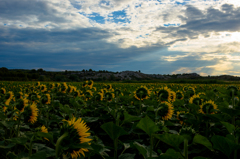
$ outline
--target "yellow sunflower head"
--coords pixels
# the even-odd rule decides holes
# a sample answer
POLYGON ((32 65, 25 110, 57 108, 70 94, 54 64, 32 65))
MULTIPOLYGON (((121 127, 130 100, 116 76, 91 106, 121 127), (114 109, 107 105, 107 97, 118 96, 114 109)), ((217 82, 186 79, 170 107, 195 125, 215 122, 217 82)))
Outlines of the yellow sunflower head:
POLYGON ((66 93, 67 89, 68 89, 68 85, 64 82, 61 86, 61 91, 62 93, 66 93))
POLYGON ((16 108, 21 112, 23 112, 25 107, 28 105, 28 100, 24 98, 25 99, 18 99, 17 101, 16 108))
POLYGON ((120 89, 115 89, 114 93, 117 98, 119 95, 122 95, 122 93, 120 89))
POLYGON ((158 98, 161 102, 169 101, 173 100, 171 98, 171 90, 167 87, 163 87, 159 89, 156 94, 158 98))
POLYGON ((201 105, 203 101, 200 97, 199 95, 194 95, 189 99, 189 103, 199 105, 201 105))
POLYGON ((172 104, 168 102, 163 102, 165 103, 161 103, 158 107, 158 114, 157 112, 158 116, 159 116, 163 119, 161 120, 167 120, 171 118, 172 118, 173 112, 174 114, 173 106, 172 104))
POLYGON ((87 85, 91 90, 93 86, 93 81, 91 80, 87 82, 89 83, 87 85))
POLYGON ((70 155, 71 157, 75 159, 79 157, 81 157, 81 155, 85 157, 85 153, 83 152, 88 152, 88 149, 84 148, 73 148, 75 147, 70 145, 78 145, 84 143, 88 143, 89 145, 91 140, 93 140, 89 138, 91 134, 89 133, 88 132, 90 128, 88 127, 87 126, 85 122, 80 118, 76 119, 74 116, 72 119, 65 121, 63 125, 60 130, 60 136, 67 134, 67 136, 62 140, 61 145, 62 145, 69 148, 63 152, 67 155, 71 154, 70 155))
POLYGON ((35 84, 36 87, 40 86, 40 82, 38 82, 36 83, 35 84))
POLYGON ((17 100, 23 97, 23 93, 22 92, 18 92, 14 95, 16 100, 17 100))
POLYGON ((103 94, 99 92, 98 92, 95 97, 96 100, 98 101, 102 101, 103 99, 103 94))
POLYGON ((217 110, 217 105, 213 102, 215 101, 210 100, 204 103, 200 106, 200 111, 199 109, 200 113, 205 114, 215 114, 214 110, 213 112, 214 109, 217 110))
MULTIPOLYGON (((43 125, 41 128, 41 132, 46 133, 48 133, 48 129, 43 125)), ((45 140, 49 141, 50 140, 44 137, 45 140)))
POLYGON ((46 85, 41 84, 43 85, 40 86, 41 92, 43 92, 47 91, 47 89, 46 85))
POLYGON ((182 100, 184 97, 184 95, 182 91, 178 90, 176 93, 176 98, 182 100))
POLYGON ((183 120, 181 116, 182 115, 186 114, 186 112, 184 111, 178 111, 177 114, 177 119, 178 119, 180 124, 182 125, 183 124, 183 120))
POLYGON ((84 94, 87 100, 88 100, 89 98, 90 100, 93 95, 92 91, 88 90, 84 93, 84 94))
POLYGON ((46 94, 42 96, 41 99, 42 104, 50 104, 51 102, 51 98, 50 94, 46 94))
POLYGON ((37 106, 33 101, 33 104, 29 106, 29 105, 25 107, 25 109, 23 113, 24 114, 24 118, 25 122, 29 122, 33 124, 37 121, 38 114, 38 110, 37 106))
POLYGON ((13 92, 12 91, 8 91, 10 92, 6 93, 5 98, 6 102, 5 100, 5 105, 9 105, 14 96, 13 92))
POLYGON ((134 91, 134 97, 138 100, 148 99, 150 95, 150 93, 149 89, 145 86, 142 86, 138 88, 136 89, 138 90, 134 91))
POLYGON ((104 98, 108 101, 113 101, 111 100, 115 98, 115 97, 114 93, 110 92, 106 92, 104 95, 104 98))
POLYGON ((5 88, 1 88, 0 90, 0 94, 5 94, 6 93, 6 89, 5 88))

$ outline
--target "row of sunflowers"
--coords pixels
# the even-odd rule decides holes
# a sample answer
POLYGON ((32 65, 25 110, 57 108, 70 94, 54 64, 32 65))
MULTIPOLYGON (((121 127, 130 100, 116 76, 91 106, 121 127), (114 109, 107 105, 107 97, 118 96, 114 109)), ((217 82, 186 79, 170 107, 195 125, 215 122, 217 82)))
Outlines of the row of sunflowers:
POLYGON ((1 140, 0 142, 1 158, 13 159, 24 158, 32 159, 37 158, 89 158, 120 159, 137 158, 154 159, 152 158, 169 159, 185 159, 192 158, 196 159, 225 157, 237 159, 239 147, 240 123, 239 117, 240 113, 239 91, 240 85, 214 84, 186 84, 142 83, 131 84, 115 83, 95 83, 91 80, 80 83, 26 82, 4 82, 0 83, 0 134, 1 140))

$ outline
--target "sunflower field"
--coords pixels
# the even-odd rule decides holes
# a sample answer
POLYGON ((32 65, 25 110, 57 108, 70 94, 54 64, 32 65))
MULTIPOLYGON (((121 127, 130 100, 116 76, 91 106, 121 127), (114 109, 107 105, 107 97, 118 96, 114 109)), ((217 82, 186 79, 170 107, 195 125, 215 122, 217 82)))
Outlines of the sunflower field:
POLYGON ((139 83, 130 84, 116 83, 95 83, 91 80, 80 83, 28 82, 0 82, 0 159, 66 159, 70 158, 105 159, 216 159, 222 158, 231 159, 240 158, 240 147, 239 143, 240 129, 240 93, 239 91, 240 85, 236 84, 232 85, 228 84, 187 84, 139 83))

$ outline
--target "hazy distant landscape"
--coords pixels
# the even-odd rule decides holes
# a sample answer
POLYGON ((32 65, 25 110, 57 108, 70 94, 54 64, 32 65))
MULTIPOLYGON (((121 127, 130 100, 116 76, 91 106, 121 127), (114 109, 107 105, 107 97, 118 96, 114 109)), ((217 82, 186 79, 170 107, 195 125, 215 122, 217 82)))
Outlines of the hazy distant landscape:
POLYGON ((211 75, 207 76, 200 76, 199 74, 195 73, 171 74, 149 74, 143 73, 139 70, 140 71, 131 71, 113 72, 105 70, 101 70, 97 71, 90 69, 86 70, 84 69, 80 71, 67 71, 69 70, 61 71, 46 71, 40 68, 38 69, 33 69, 29 70, 23 69, 8 69, 3 66, 0 70, 0 80, 3 81, 47 81, 70 82, 79 82, 89 80, 106 82, 113 81, 130 82, 128 83, 135 82, 161 82, 184 83, 218 83, 230 81, 236 81, 234 82, 240 81, 240 77, 228 75, 212 76, 211 75))

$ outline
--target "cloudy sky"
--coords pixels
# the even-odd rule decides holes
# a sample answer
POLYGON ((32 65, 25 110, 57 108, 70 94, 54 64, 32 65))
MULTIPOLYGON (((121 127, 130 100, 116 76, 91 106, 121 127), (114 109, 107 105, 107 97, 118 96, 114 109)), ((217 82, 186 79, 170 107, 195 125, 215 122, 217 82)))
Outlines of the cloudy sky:
POLYGON ((187 73, 194 72, 204 75, 218 75, 227 74, 240 76, 240 0, 20 0, 0 0, 0 67, 24 69, 35 69, 42 68, 48 71, 77 70, 88 69, 98 70, 121 71, 129 70, 136 71, 140 70, 144 73, 166 74, 187 73))

